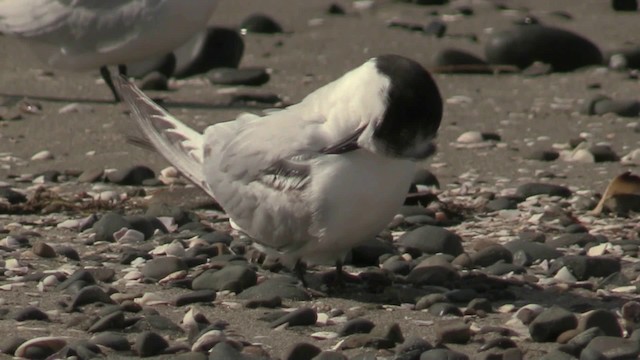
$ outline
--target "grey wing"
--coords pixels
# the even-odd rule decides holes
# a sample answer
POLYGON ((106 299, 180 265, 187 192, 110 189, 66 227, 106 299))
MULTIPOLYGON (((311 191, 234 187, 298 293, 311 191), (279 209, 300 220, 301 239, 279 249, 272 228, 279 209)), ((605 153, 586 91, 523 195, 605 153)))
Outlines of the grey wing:
POLYGON ((303 244, 311 238, 315 238, 319 235, 313 232, 313 220, 316 210, 308 192, 312 179, 312 161, 323 154, 318 151, 327 146, 321 135, 322 118, 299 118, 300 113, 284 110, 264 118, 249 118, 245 120, 217 124, 205 130, 204 149, 204 176, 215 194, 218 201, 237 225, 261 244, 279 250, 286 251, 303 244))
POLYGON ((0 31, 36 41, 57 43, 66 45, 66 51, 73 52, 75 48, 84 50, 90 45, 86 42, 91 41, 91 47, 97 50, 121 45, 138 36, 137 24, 146 14, 150 13, 164 1, 127 0, 0 0, 0 31))

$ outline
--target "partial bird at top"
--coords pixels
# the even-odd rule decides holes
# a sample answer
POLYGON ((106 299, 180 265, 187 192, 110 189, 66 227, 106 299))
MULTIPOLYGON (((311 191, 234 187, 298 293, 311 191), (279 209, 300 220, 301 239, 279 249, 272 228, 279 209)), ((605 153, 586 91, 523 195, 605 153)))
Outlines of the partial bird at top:
POLYGON ((49 65, 56 68, 78 71, 100 68, 101 74, 113 93, 116 101, 120 100, 114 86, 107 66, 118 65, 121 73, 126 72, 124 64, 140 61, 158 55, 163 55, 178 47, 199 31, 205 29, 218 0, 0 0, 0 32, 19 37, 32 43, 42 59, 49 65))
POLYGON ((217 200, 231 218, 233 224, 247 234, 266 250, 277 252, 282 262, 290 268, 301 260, 315 263, 340 262, 352 247, 374 237, 388 225, 403 203, 415 173, 415 161, 424 159, 434 152, 433 141, 441 121, 443 106, 438 88, 428 72, 416 61, 397 55, 384 55, 376 57, 305 97, 300 103, 264 116, 245 114, 235 120, 209 126, 202 134, 186 126, 152 101, 132 84, 121 78, 115 80, 123 98, 133 109, 134 118, 153 147, 188 178, 217 200))

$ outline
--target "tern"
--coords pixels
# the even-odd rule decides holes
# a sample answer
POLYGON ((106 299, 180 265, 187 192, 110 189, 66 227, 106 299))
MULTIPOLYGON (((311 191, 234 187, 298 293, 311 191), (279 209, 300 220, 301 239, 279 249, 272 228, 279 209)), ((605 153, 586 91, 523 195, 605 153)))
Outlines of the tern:
POLYGON ((125 64, 143 60, 156 55, 164 55, 186 42, 189 38, 205 28, 211 17, 218 0, 0 0, 0 32, 18 37, 32 44, 39 55, 50 66, 66 70, 81 71, 100 68, 100 73, 114 95, 116 102, 120 100, 114 86, 107 66, 117 65, 121 74, 126 73, 125 64))
POLYGON ((436 84, 428 72, 416 61, 397 55, 383 55, 371 59, 332 82, 309 94, 299 103, 263 116, 243 114, 233 121, 219 123, 207 127, 202 134, 190 128, 169 114, 122 76, 115 81, 122 97, 132 110, 132 115, 150 144, 184 175, 217 201, 230 217, 232 225, 248 235, 262 249, 278 255, 282 264, 294 269, 302 262, 318 264, 336 264, 339 276, 344 256, 355 246, 376 236, 388 225, 403 203, 415 173, 416 163, 433 154, 433 144, 443 113, 442 99, 436 84))

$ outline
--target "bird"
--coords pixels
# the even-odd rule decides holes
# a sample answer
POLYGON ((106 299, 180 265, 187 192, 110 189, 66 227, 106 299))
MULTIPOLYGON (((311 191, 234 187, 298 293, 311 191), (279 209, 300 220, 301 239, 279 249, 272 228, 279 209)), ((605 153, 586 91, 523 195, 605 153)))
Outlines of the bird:
POLYGON ((113 94, 116 102, 121 101, 114 86, 108 66, 117 66, 120 74, 126 74, 125 64, 144 60, 157 55, 164 55, 186 42, 189 38, 205 28, 219 0, 15 0, 0 0, 0 32, 23 39, 31 45, 42 60, 51 67, 68 70, 83 71, 99 68, 101 75, 113 94))
POLYGON ((290 269, 299 269, 300 264, 335 264, 338 276, 342 273, 342 264, 347 253, 358 244, 374 238, 388 225, 402 205, 416 171, 416 164, 433 154, 435 138, 443 115, 443 103, 437 84, 426 69, 416 61, 400 55, 387 54, 375 57, 308 95, 298 103, 262 116, 245 112, 234 120, 210 125, 201 133, 188 127, 155 103, 124 77, 117 78, 116 85, 147 141, 189 180, 213 197, 229 216, 232 226, 249 236, 257 247, 269 254, 277 255, 281 263, 290 269))

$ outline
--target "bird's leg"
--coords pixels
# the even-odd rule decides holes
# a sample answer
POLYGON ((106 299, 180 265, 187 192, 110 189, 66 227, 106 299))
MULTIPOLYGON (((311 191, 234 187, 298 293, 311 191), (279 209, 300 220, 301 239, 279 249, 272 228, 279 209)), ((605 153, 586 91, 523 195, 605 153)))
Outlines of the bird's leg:
POLYGON ((343 268, 343 264, 342 260, 338 259, 335 264, 335 269, 336 267, 334 282, 333 286, 336 288, 340 288, 345 286, 346 282, 346 279, 345 274, 343 268))
POLYGON ((103 79, 112 92, 112 93, 114 97, 114 102, 118 103, 122 100, 121 99, 114 85, 112 80, 111 73, 107 66, 103 66, 100 68, 100 72, 103 79))
POLYGON ((306 266, 301 260, 297 260, 296 264, 294 266, 293 271, 298 279, 300 280, 303 286, 303 287, 308 288, 308 285, 305 279, 306 270, 306 266))

